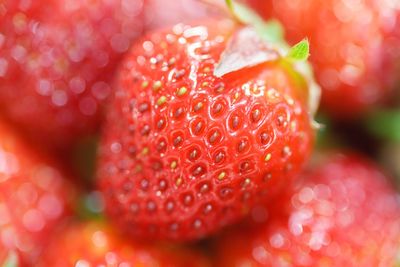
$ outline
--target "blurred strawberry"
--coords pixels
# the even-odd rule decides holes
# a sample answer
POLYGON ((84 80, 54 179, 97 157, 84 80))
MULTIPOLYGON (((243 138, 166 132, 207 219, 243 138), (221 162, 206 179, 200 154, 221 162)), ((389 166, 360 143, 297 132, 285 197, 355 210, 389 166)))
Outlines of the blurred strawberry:
POLYGON ((343 118, 355 118, 375 105, 384 102, 392 92, 399 85, 400 61, 400 0, 383 1, 379 0, 323 0, 310 0, 306 1, 290 0, 248 0, 254 3, 255 8, 266 17, 276 17, 283 23, 287 31, 287 37, 292 42, 297 42, 308 35, 311 45, 311 61, 316 72, 316 77, 322 88, 322 107, 332 115, 343 118))
POLYGON ((300 168, 311 152, 313 141, 313 133, 308 103, 311 88, 306 76, 297 70, 297 64, 269 43, 264 41, 252 27, 237 27, 229 20, 209 20, 201 24, 187 25, 179 24, 166 30, 154 32, 139 41, 131 50, 120 70, 115 89, 115 96, 104 131, 98 172, 99 184, 104 194, 108 213, 125 231, 135 236, 185 240, 202 238, 243 217, 254 204, 278 193, 300 168))
POLYGON ((309 172, 304 174, 303 180, 290 188, 287 193, 281 196, 269 211, 260 207, 252 211, 253 220, 263 223, 258 225, 253 225, 247 229, 240 229, 236 232, 229 232, 219 241, 217 253, 218 257, 217 266, 226 267, 247 266, 251 267, 260 266, 276 267, 287 266, 310 266, 383 267, 394 266, 395 257, 399 250, 400 230, 400 204, 398 195, 388 182, 386 177, 375 164, 359 156, 348 154, 331 155, 309 172))
POLYGON ((207 4, 206 1, 192 0, 167 0, 169 1, 161 0, 146 0, 145 6, 146 24, 146 30, 169 26, 177 23, 188 22, 201 19, 205 19, 214 14, 217 10, 216 6, 211 4, 207 4))
POLYGON ((153 244, 141 242, 137 242, 129 240, 115 232, 109 225, 103 223, 91 222, 73 224, 61 230, 59 235, 55 236, 48 247, 41 256, 40 262, 36 266, 41 267, 58 266, 56 267, 85 266, 115 266, 126 267, 130 266, 157 267, 205 267, 210 265, 206 257, 193 249, 163 244, 153 244))
POLYGON ((118 0, 114 1, 104 0, 68 0, 64 1, 52 0, 35 1, 13 0, 2 0, 0 6, 0 111, 20 127, 30 136, 43 143, 65 148, 82 136, 94 133, 99 125, 102 106, 111 89, 109 84, 121 56, 129 47, 132 40, 142 32, 142 0, 118 0))
POLYGON ((75 191, 67 181, 64 173, 51 160, 33 150, 24 143, 4 124, 0 121, 0 266, 5 258, 15 252, 21 256, 22 262, 32 263, 59 222, 68 215, 72 208, 75 191))

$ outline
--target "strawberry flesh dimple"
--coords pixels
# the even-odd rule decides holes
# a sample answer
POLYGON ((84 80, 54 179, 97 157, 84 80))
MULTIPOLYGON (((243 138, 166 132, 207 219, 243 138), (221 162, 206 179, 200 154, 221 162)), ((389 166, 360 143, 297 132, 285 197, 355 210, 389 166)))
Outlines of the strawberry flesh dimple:
POLYGON ((192 26, 178 24, 170 30, 156 32, 143 39, 134 46, 122 66, 116 86, 114 99, 105 129, 100 153, 99 182, 105 195, 109 214, 127 231, 137 236, 150 236, 183 240, 203 237, 242 217, 252 205, 269 195, 275 195, 305 161, 310 151, 313 141, 310 120, 304 100, 307 94, 306 83, 298 83, 291 75, 290 67, 277 61, 238 71, 217 79, 213 74, 214 68, 226 46, 227 39, 235 29, 230 21, 215 21, 192 26))

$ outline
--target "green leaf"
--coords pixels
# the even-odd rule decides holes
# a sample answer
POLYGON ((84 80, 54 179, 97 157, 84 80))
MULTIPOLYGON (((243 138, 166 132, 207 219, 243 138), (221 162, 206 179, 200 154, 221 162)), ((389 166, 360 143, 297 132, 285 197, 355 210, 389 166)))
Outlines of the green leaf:
MULTIPOLYGON (((291 48, 286 42, 284 36, 284 29, 279 21, 272 19, 266 22, 255 12, 244 5, 239 4, 234 0, 224 0, 231 13, 238 22, 246 26, 250 26, 255 29, 260 38, 268 45, 270 49, 277 51, 281 57, 282 61, 285 61, 294 67, 295 70, 302 74, 308 84, 309 90, 309 100, 310 114, 314 116, 319 104, 320 94, 320 88, 315 81, 312 68, 310 64, 307 60, 309 56, 309 44, 308 40, 304 40, 297 44, 291 48)), ((216 76, 221 76, 232 71, 240 66, 240 64, 235 64, 235 67, 224 68, 229 63, 228 59, 224 65, 220 64, 218 70, 215 72, 216 76)), ((313 121, 314 128, 318 128, 318 124, 313 121)), ((248 64, 244 66, 248 67, 256 64, 248 64)), ((257 62, 252 58, 252 63, 257 62)), ((244 57, 241 58, 247 61, 244 57)), ((234 63, 240 62, 239 60, 234 63)))
POLYGON ((233 1, 231 0, 226 0, 226 2, 225 0, 226 4, 230 10, 233 10, 234 6, 233 8, 233 1))
POLYGON ((387 141, 400 142, 400 110, 380 110, 372 113, 368 116, 366 122, 366 126, 369 132, 375 136, 379 138, 387 141))
POLYGON ((12 251, 8 254, 8 255, 5 261, 3 262, 1 266, 4 267, 18 267, 19 265, 18 261, 18 257, 16 253, 12 251))
POLYGON ((255 12, 249 8, 244 5, 240 4, 233 0, 226 0, 226 4, 233 15, 237 20, 243 24, 252 26, 257 31, 261 38, 270 43, 278 45, 284 47, 288 47, 284 39, 284 29, 280 22, 274 19, 266 21, 262 18, 255 12))
POLYGON ((305 61, 308 59, 309 55, 309 41, 306 39, 304 39, 292 47, 291 48, 288 53, 287 56, 287 58, 295 61, 305 61))

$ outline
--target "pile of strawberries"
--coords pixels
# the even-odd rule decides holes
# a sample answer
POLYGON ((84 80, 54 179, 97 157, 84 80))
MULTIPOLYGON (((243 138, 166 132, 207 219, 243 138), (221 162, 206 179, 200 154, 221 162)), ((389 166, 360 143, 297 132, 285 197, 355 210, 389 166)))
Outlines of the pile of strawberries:
POLYGON ((77 267, 259 267, 400 267, 400 196, 396 188, 400 172, 400 0, 249 0, 245 1, 151 0, 0 0, 0 266, 77 267))

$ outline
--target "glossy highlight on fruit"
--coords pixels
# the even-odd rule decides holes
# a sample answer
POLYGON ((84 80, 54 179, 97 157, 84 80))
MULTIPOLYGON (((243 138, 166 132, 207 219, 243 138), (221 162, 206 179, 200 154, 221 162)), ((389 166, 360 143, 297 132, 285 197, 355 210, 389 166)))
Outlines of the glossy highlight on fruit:
POLYGON ((299 169, 308 157, 313 143, 313 132, 307 106, 308 86, 304 78, 284 59, 279 59, 229 73, 220 78, 214 76, 213 72, 230 37, 236 29, 231 21, 212 20, 201 24, 188 25, 178 24, 169 29, 152 33, 136 43, 121 67, 100 150, 98 175, 99 185, 104 194, 108 215, 123 229, 135 237, 186 240, 202 238, 243 217, 254 204, 278 193, 299 169))
POLYGON ((264 211, 260 207, 252 213, 253 220, 258 222, 247 227, 226 233, 219 242, 216 254, 218 258, 216 266, 222 267, 257 266, 279 267, 284 266, 339 266, 354 267, 358 266, 373 267, 395 266, 399 249, 400 229, 400 204, 398 196, 383 173, 377 166, 361 156, 347 153, 341 154, 329 154, 310 171, 305 173, 300 183, 291 186, 289 190, 277 200, 276 204, 264 211))

